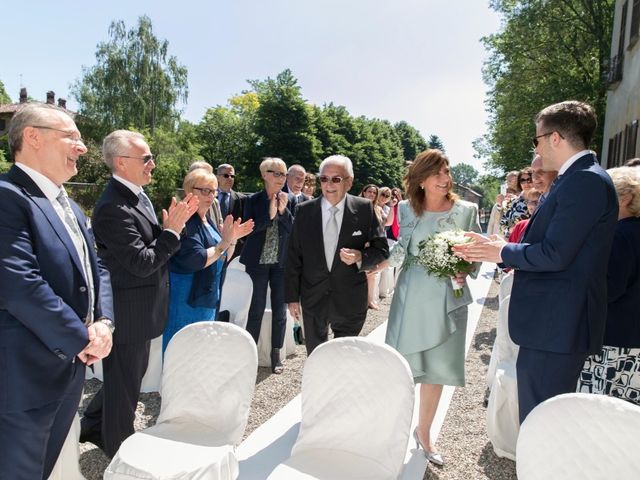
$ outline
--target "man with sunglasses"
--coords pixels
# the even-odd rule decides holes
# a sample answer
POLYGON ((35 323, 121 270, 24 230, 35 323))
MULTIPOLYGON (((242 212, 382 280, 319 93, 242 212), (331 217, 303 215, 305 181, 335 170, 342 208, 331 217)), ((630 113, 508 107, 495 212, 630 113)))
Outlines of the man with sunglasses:
MULTIPOLYGON (((246 195, 237 192, 233 190, 235 179, 235 171, 233 166, 225 163, 218 166, 216 171, 216 175, 218 182, 218 199, 223 219, 229 214, 233 216, 234 220, 242 218, 246 199, 246 195)), ((244 246, 246 238, 239 238, 232 258, 234 258, 240 255, 244 246)))
POLYGON ((579 374, 588 355, 600 352, 603 340, 607 303, 606 288, 608 261, 618 212, 616 192, 609 176, 600 166, 593 152, 587 150, 596 126, 596 116, 591 106, 578 101, 565 101, 545 108, 535 117, 536 135, 533 139, 536 154, 540 155, 543 169, 547 171, 558 171, 559 175, 544 201, 531 218, 521 243, 507 243, 495 236, 488 239, 472 233, 467 234, 477 240, 472 244, 456 246, 455 251, 468 260, 500 263, 515 270, 509 310, 509 334, 520 347, 516 368, 518 388, 519 414, 521 423, 536 405, 556 395, 575 391, 579 374))
POLYGON ((151 182, 155 160, 142 134, 125 130, 116 130, 103 140, 103 160, 112 171, 113 175, 94 208, 92 222, 98 254, 111 274, 115 316, 118 328, 114 334, 114 345, 110 356, 103 360, 104 383, 87 407, 81 422, 81 442, 89 441, 101 447, 110 458, 114 455, 123 441, 134 432, 133 424, 142 380, 148 365, 151 339, 161 336, 167 319, 169 295, 169 259, 180 247, 179 235, 188 220, 197 209, 198 200, 190 194, 178 203, 174 197, 168 210, 162 210, 162 226, 158 223, 153 207, 143 188, 151 182))
POLYGON ((390 255, 387 240, 379 234, 379 224, 370 200, 348 194, 353 182, 353 167, 349 158, 338 154, 325 159, 320 166, 321 197, 299 204, 289 241, 285 277, 285 297, 290 313, 297 319, 303 317, 307 351, 309 355, 318 345, 327 341, 329 325, 332 329, 335 337, 354 336, 359 334, 365 321, 368 307, 367 281, 365 271, 373 269, 390 255))

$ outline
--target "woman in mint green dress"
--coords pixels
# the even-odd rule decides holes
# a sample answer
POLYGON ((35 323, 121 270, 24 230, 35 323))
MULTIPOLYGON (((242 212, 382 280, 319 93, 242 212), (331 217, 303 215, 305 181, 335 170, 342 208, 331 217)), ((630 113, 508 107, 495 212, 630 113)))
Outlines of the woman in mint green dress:
POLYGON ((444 385, 464 386, 464 370, 467 305, 473 301, 465 281, 466 273, 459 273, 454 280, 458 285, 463 285, 462 297, 453 296, 452 280, 435 277, 413 260, 418 253, 418 243, 437 233, 449 230, 480 231, 477 205, 461 200, 452 192, 453 183, 447 158, 440 150, 427 150, 417 156, 404 179, 407 200, 400 203, 398 210, 400 233, 398 241, 392 248, 388 264, 402 269, 397 282, 389 315, 386 337, 386 342, 400 352, 409 363, 415 382, 421 384, 420 395, 419 422, 413 436, 433 464, 443 465, 442 456, 437 453, 431 440, 430 430, 444 385))

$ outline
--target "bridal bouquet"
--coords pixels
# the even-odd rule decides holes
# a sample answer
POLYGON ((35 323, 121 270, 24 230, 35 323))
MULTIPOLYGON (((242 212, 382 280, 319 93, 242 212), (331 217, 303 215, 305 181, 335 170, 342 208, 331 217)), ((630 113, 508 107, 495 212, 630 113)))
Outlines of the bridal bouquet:
POLYGON ((470 272, 473 267, 472 263, 466 261, 459 257, 455 256, 452 250, 452 245, 467 243, 472 241, 469 237, 465 237, 463 231, 459 230, 450 230, 433 235, 418 244, 419 252, 415 259, 418 264, 437 277, 446 278, 450 278, 452 284, 454 297, 462 297, 462 287, 457 284, 454 279, 455 275, 460 272, 470 272))

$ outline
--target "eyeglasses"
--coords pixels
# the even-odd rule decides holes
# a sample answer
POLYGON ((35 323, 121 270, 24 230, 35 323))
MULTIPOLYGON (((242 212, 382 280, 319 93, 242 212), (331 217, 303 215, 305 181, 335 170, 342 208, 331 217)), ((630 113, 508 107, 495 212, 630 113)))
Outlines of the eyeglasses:
POLYGON ((221 174, 217 174, 227 179, 231 178, 234 179, 235 177, 235 175, 233 174, 227 173, 223 173, 221 174))
POLYGON ((387 198, 388 198, 392 195, 388 193, 382 193, 381 196, 387 198))
POLYGON ((275 178, 279 178, 287 176, 286 175, 286 173, 272 170, 267 170, 267 172, 272 174, 275 178))
POLYGON ((31 128, 43 129, 61 132, 65 134, 65 137, 71 141, 76 144, 83 144, 82 138, 74 131, 65 130, 47 126, 35 126, 35 125, 31 128))
POLYGON ((343 182, 344 178, 340 176, 335 176, 331 177, 326 175, 321 175, 320 174, 319 179, 321 183, 326 183, 331 182, 329 183, 339 184, 343 182))
POLYGON ((519 183, 532 183, 532 181, 533 181, 531 177, 521 177, 519 181, 519 183))
POLYGON ((144 165, 146 165, 150 162, 156 160, 156 157, 152 154, 148 154, 140 157, 136 156, 118 155, 119 157, 128 158, 138 159, 142 160, 144 165))
POLYGON ((214 195, 214 197, 217 192, 217 189, 204 188, 198 187, 193 187, 193 190, 196 190, 200 192, 205 196, 214 195))
POLYGON ((554 133, 558 133, 559 137, 563 139, 566 138, 559 132, 555 131, 551 131, 534 137, 531 139, 534 147, 538 147, 539 140, 537 139, 544 137, 552 135, 554 133))

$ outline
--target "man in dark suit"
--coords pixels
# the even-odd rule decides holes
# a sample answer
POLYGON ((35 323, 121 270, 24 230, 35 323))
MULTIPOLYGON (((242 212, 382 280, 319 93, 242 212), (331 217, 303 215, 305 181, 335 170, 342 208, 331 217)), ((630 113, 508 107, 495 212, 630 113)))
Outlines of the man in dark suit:
POLYGON ((150 183, 155 165, 153 156, 141 133, 119 130, 108 135, 103 141, 103 159, 113 172, 113 176, 95 206, 92 223, 99 255, 111 274, 115 313, 118 329, 114 337, 114 347, 110 356, 103 361, 104 383, 87 408, 82 421, 81 441, 90 441, 102 446, 107 456, 114 456, 123 440, 134 433, 133 423, 142 380, 149 361, 150 340, 162 334, 167 319, 169 287, 168 260, 180 247, 179 235, 187 221, 197 208, 197 199, 188 194, 182 202, 172 201, 168 211, 163 210, 163 226, 159 225, 152 206, 142 187, 150 183))
POLYGON ((305 168, 298 164, 294 164, 289 167, 287 171, 287 178, 286 183, 282 190, 285 192, 289 193, 289 204, 288 206, 291 212, 295 215, 295 209, 298 204, 311 199, 311 197, 303 193, 302 189, 304 185, 306 173, 305 168))
POLYGON ((575 391, 578 377, 587 355, 601 351, 607 304, 607 267, 618 211, 616 194, 610 178, 599 165, 593 152, 587 150, 596 126, 595 113, 589 105, 575 101, 567 101, 544 108, 536 117, 536 135, 533 139, 536 153, 540 155, 544 171, 558 170, 559 175, 543 203, 531 218, 521 244, 506 243, 493 235, 490 240, 472 233, 477 242, 455 248, 463 257, 475 261, 495 261, 515 270, 509 313, 509 333, 520 349, 516 367, 517 371, 520 422, 538 404, 558 394, 575 391))
MULTIPOLYGON (((235 220, 242 217, 244 211, 246 196, 233 190, 235 179, 235 171, 233 166, 229 164, 222 164, 217 167, 216 174, 218 182, 218 201, 220 205, 221 214, 223 219, 228 215, 231 214, 235 220)), ((237 242, 233 255, 234 258, 240 255, 244 246, 245 238, 240 238, 237 242)))
POLYGON ((76 162, 87 150, 71 117, 63 110, 52 105, 30 104, 21 109, 10 122, 9 143, 15 162, 9 172, 0 178, 0 350, 0 479, 47 479, 56 462, 77 411, 84 382, 85 367, 108 355, 112 345, 113 313, 109 276, 98 260, 93 249, 94 241, 87 227, 87 220, 79 207, 67 197, 62 185, 77 173, 76 162))
POLYGON ((317 345, 326 341, 330 324, 335 337, 352 336, 358 335, 365 321, 368 304, 367 282, 365 271, 372 269, 389 256, 387 239, 379 236, 379 225, 371 201, 347 194, 353 183, 353 169, 351 161, 347 157, 336 155, 327 158, 320 164, 320 177, 322 197, 299 204, 289 242, 286 266, 285 300, 293 317, 299 319, 302 308, 307 351, 310 355, 317 345))

